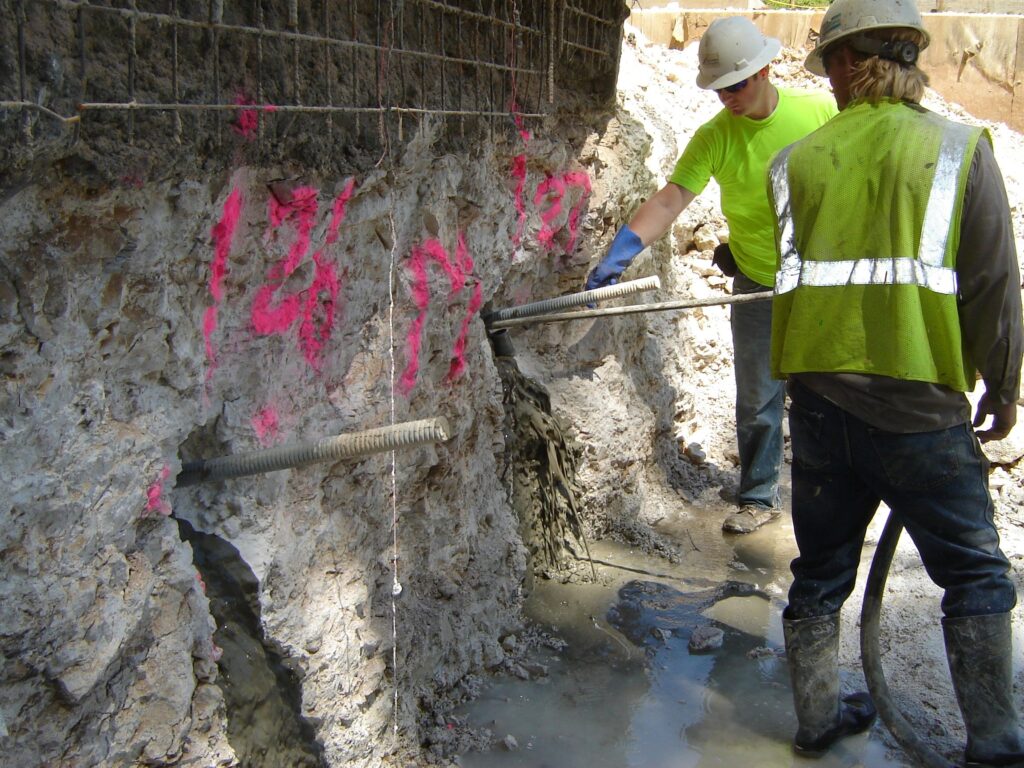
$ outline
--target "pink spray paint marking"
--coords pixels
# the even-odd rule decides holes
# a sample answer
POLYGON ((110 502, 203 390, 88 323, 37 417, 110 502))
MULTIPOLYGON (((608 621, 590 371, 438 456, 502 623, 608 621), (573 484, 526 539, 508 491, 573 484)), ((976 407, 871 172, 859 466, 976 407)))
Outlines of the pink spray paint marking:
MULTIPOLYGON (((450 286, 449 303, 458 297, 466 285, 466 279, 475 267, 463 234, 459 233, 455 255, 451 260, 438 240, 429 240, 421 246, 414 247, 408 261, 408 268, 412 276, 410 291, 413 302, 419 311, 412 323, 406 338, 408 362, 399 382, 400 391, 405 395, 410 394, 416 383, 419 367, 419 355, 422 343, 422 335, 430 300, 427 266, 430 261, 436 262, 448 277, 450 286)), ((465 370, 465 347, 470 322, 482 305, 482 287, 477 283, 474 287, 460 331, 453 348, 452 357, 446 379, 450 383, 457 379, 465 370)))
POLYGON ((159 474, 157 480, 147 488, 147 502, 144 516, 157 515, 169 516, 171 512, 170 504, 163 497, 164 485, 169 477, 170 473, 170 468, 165 465, 159 474))
POLYGON ((546 200, 549 204, 547 209, 541 211, 542 227, 537 237, 543 246, 553 248, 555 235, 561 228, 553 224, 562 212, 562 202, 569 187, 580 187, 583 191, 580 198, 570 211, 566 225, 569 231, 569 241, 566 247, 566 253, 571 253, 575 246, 578 236, 580 216, 583 208, 586 204, 591 190, 590 178, 584 171, 566 172, 558 177, 550 177, 538 185, 534 198, 534 204, 539 208, 546 200))
POLYGON ((280 423, 278 413, 275 407, 268 405, 255 415, 252 419, 252 425, 259 441, 261 445, 266 446, 272 444, 278 436, 280 423))
POLYGON ((258 128, 258 110, 254 106, 254 102, 243 93, 238 93, 234 100, 234 104, 251 108, 239 109, 236 120, 231 126, 233 131, 247 141, 253 141, 256 136, 258 128))
POLYGON ((520 246, 525 226, 527 215, 524 200, 524 193, 527 171, 525 154, 519 154, 513 158, 512 175, 515 180, 514 203, 517 214, 517 220, 516 229, 512 237, 514 246, 520 246))
MULTIPOLYGON (((517 220, 516 229, 513 235, 513 245, 518 247, 521 243, 527 216, 524 200, 524 193, 527 175, 526 156, 525 151, 513 157, 511 176, 515 180, 514 203, 517 214, 517 220)), ((525 128, 514 96, 509 106, 519 135, 525 148, 532 138, 531 133, 525 128)))
MULTIPOLYGON (((451 383, 461 376, 465 369, 465 350, 469 326, 473 317, 479 310, 482 304, 482 291, 479 282, 474 285, 472 294, 461 327, 460 332, 453 347, 452 358, 446 380, 451 383)), ((458 238, 455 261, 464 276, 470 274, 475 266, 467 246, 464 235, 460 232, 458 238)))
POLYGON ((589 175, 581 171, 565 173, 564 179, 567 185, 581 188, 583 191, 579 199, 570 212, 567 223, 570 239, 566 247, 566 253, 571 254, 575 249, 579 231, 580 218, 583 208, 587 203, 592 189, 589 175))
POLYGON ((415 386, 419 367, 419 355, 426 315, 430 297, 426 268, 428 255, 424 249, 414 245, 409 257, 408 267, 412 277, 410 292, 413 302, 419 311, 412 323, 406 338, 406 348, 408 361, 399 382, 399 388, 403 395, 409 395, 415 386))
POLYGON ((300 345, 306 360, 314 370, 319 371, 324 347, 332 334, 337 300, 340 288, 340 282, 334 265, 327 262, 325 258, 319 250, 314 254, 315 270, 313 282, 306 294, 303 310, 303 316, 299 329, 300 345), (317 320, 318 309, 320 316, 317 320))
MULTIPOLYGON (((310 248, 311 234, 318 210, 317 191, 309 186, 292 190, 289 200, 284 202, 272 196, 268 206, 268 216, 272 232, 288 221, 295 227, 296 236, 285 259, 270 269, 267 283, 258 290, 254 298, 251 316, 254 330, 260 335, 285 334, 301 316, 298 332, 300 348, 306 361, 316 370, 320 370, 324 348, 333 331, 340 281, 336 266, 329 261, 323 248, 313 253, 314 275, 309 289, 280 297, 275 296, 286 278, 299 266, 310 248)), ((336 243, 347 205, 355 190, 355 179, 350 177, 332 204, 331 217, 325 238, 325 247, 336 243)))
MULTIPOLYGON (((427 278, 427 259, 436 262, 448 277, 451 290, 449 301, 454 300, 466 286, 466 275, 473 267, 473 261, 461 232, 454 261, 447 256, 442 245, 436 240, 427 241, 422 247, 415 247, 409 258, 409 268, 413 275, 410 292, 419 311, 406 339, 406 348, 409 355, 409 361, 397 385, 402 394, 407 395, 413 391, 420 368, 420 348, 430 300, 430 288, 427 278)), ((461 350, 466 347, 464 341, 448 377, 453 378, 452 370, 457 369, 455 376, 460 374, 465 365, 461 350)))
MULTIPOLYGON (((299 330, 300 344, 305 358, 314 370, 320 371, 324 347, 331 337, 336 312, 337 300, 340 290, 340 282, 335 265, 328 261, 322 249, 314 254, 315 271, 313 281, 307 293, 303 311, 303 317, 299 330), (320 319, 316 317, 319 311, 320 319)), ((346 205, 354 193, 355 179, 350 177, 332 205, 332 213, 325 240, 325 247, 337 243, 340 226, 345 216, 346 205)))
POLYGON ((251 320, 253 328, 258 335, 284 334, 299 316, 302 305, 300 293, 289 294, 279 298, 275 296, 285 280, 298 266, 309 249, 311 232, 314 225, 317 209, 317 191, 310 187, 301 187, 292 191, 290 200, 284 203, 272 195, 268 205, 268 215, 272 232, 286 222, 292 222, 297 234, 284 260, 270 268, 267 281, 255 294, 251 311, 251 320))
POLYGON ((558 230, 552 224, 561 212, 561 202, 565 192, 565 183, 560 177, 549 177, 538 185, 534 197, 534 205, 539 208, 545 201, 549 204, 546 210, 541 211, 542 226, 538 236, 540 243, 546 247, 552 247, 555 235, 558 230))
POLYGON ((227 271, 227 261, 233 241, 242 207, 242 195, 236 187, 230 193, 224 204, 221 219, 211 228, 211 237, 214 243, 214 257, 210 267, 209 291, 214 303, 204 312, 203 329, 206 355, 210 366, 206 377, 209 381, 216 366, 215 355, 212 342, 212 337, 217 327, 218 308, 223 298, 223 281, 227 271))

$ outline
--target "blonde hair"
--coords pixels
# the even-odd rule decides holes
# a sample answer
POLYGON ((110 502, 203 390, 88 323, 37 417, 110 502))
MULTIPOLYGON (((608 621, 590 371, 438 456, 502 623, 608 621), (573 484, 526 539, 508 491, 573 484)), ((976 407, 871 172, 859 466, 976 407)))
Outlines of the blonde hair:
MULTIPOLYGON (((854 64, 849 87, 850 98, 875 103, 887 99, 902 100, 919 103, 929 82, 928 75, 915 65, 904 66, 894 61, 881 58, 876 55, 870 55, 854 64)), ((925 38, 919 31, 908 29, 874 30, 865 33, 866 36, 886 41, 909 40, 921 47, 925 44, 925 38)))

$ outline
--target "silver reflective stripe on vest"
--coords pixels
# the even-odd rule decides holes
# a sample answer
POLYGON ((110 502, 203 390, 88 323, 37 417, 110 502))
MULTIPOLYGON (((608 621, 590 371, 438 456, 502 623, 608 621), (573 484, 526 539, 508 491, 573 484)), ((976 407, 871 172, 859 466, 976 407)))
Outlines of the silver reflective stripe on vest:
POLYGON ((780 268, 776 275, 775 294, 782 294, 794 290, 798 285, 821 286, 866 285, 915 285, 940 294, 956 295, 957 281, 955 269, 943 266, 956 200, 960 169, 973 129, 965 125, 950 122, 944 130, 925 214, 917 258, 893 257, 839 261, 820 261, 804 262, 796 248, 788 179, 788 163, 792 145, 781 152, 772 163, 769 173, 779 227, 780 268))
MULTIPOLYGON (((955 294, 957 286, 955 270, 939 266, 933 266, 916 259, 901 257, 882 257, 884 258, 802 263, 795 272, 795 280, 803 285, 822 286, 867 285, 916 285, 941 294, 955 294)), ((796 287, 796 283, 783 290, 777 277, 776 292, 783 293, 796 287)))
POLYGON ((933 181, 925 214, 919 247, 918 258, 927 264, 939 267, 943 265, 951 224, 951 218, 956 207, 956 197, 960 170, 966 149, 970 140, 972 129, 965 125, 950 122, 945 130, 940 146, 933 181))
POLYGON ((785 293, 796 288, 800 275, 801 259, 796 249, 794 227, 790 202, 790 191, 788 181, 788 164, 791 151, 794 145, 789 145, 781 151, 771 163, 769 170, 769 179, 773 193, 775 212, 778 223, 778 248, 780 256, 780 268, 776 275, 775 286, 775 294, 785 293))

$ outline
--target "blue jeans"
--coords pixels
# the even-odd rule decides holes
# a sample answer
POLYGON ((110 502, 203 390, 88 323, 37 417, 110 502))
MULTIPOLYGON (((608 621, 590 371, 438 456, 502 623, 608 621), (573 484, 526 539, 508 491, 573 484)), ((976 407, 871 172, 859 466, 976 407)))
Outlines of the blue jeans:
MULTIPOLYGON (((785 391, 783 382, 772 378, 770 369, 771 316, 772 301, 766 300, 732 305, 731 318, 736 386, 736 418, 737 440, 740 463, 739 504, 773 508, 779 505, 778 481, 783 454, 783 434, 782 425, 785 391)), ((734 278, 733 294, 741 294, 772 290, 738 272, 734 278)))
POLYGON ((1000 549, 987 482, 988 462, 969 423, 924 433, 898 434, 872 427, 794 381, 789 388, 791 403, 789 417, 792 442, 793 525, 800 555, 791 563, 793 578, 786 617, 797 620, 836 613, 853 590, 867 527, 881 501, 885 501, 915 543, 929 577, 944 591, 942 609, 947 618, 1002 613, 1012 609, 1016 601, 1015 588, 1008 576, 1009 563, 1000 549))

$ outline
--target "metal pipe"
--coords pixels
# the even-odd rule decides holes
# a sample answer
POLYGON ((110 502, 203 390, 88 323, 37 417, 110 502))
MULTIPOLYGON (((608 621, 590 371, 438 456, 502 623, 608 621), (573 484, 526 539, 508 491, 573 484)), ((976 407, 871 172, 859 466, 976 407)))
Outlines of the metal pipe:
POLYGON ((660 288, 660 280, 656 275, 605 287, 576 293, 537 302, 499 310, 489 313, 484 319, 486 324, 492 328, 504 327, 498 321, 542 315, 560 310, 594 303, 598 301, 624 297, 632 294, 660 288))
POLYGON ((490 323, 489 328, 493 330, 542 323, 561 322, 573 320, 642 313, 677 310, 700 307, 745 303, 772 299, 773 291, 730 296, 633 305, 629 306, 577 311, 568 313, 550 314, 537 317, 502 320, 490 323))
POLYGON ((450 434, 448 422, 443 416, 430 419, 410 422, 307 442, 281 446, 268 449, 185 463, 175 482, 178 487, 190 486, 202 482, 263 473, 348 458, 357 458, 398 448, 446 441, 450 434))

